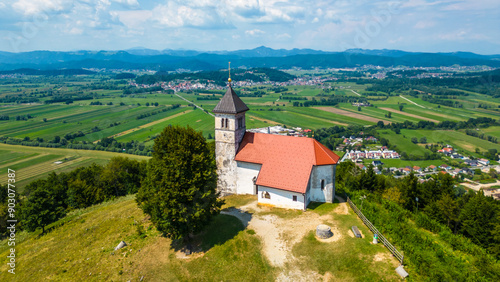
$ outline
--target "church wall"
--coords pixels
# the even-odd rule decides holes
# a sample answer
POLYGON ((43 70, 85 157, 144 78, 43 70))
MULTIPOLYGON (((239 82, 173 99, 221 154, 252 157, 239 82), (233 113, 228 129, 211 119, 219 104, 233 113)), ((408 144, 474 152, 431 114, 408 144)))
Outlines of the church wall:
POLYGON ((237 161, 237 167, 236 171, 237 179, 236 186, 237 184, 237 194, 255 194, 255 190, 253 180, 253 178, 258 176, 259 173, 262 166, 261 164, 257 164, 245 162, 237 161))
POLYGON ((335 165, 324 165, 322 166, 314 166, 311 173, 309 195, 310 193, 310 200, 317 202, 325 202, 332 203, 335 193, 335 165), (324 180, 324 189, 321 189, 321 181, 324 180))
POLYGON ((264 186, 258 185, 258 204, 262 205, 282 208, 297 209, 304 210, 304 203, 305 199, 303 194, 289 191, 282 190, 264 186), (265 198, 265 192, 269 193, 270 199, 265 198), (297 196, 297 201, 293 201, 293 196, 297 196))

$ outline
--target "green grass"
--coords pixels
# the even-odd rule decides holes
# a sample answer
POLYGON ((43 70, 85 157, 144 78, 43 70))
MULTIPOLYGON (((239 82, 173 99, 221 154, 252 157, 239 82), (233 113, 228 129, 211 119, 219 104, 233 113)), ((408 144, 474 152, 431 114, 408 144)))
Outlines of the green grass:
MULTIPOLYGON (((410 154, 423 156, 425 151, 431 153, 431 151, 422 147, 411 142, 411 137, 413 137, 413 130, 402 131, 402 129, 400 134, 397 134, 391 130, 381 130, 379 131, 381 139, 382 138, 388 139, 391 145, 397 145, 397 150, 401 152, 405 152, 409 155, 410 154), (412 132, 412 135, 406 133, 408 131, 412 132)), ((428 141, 429 143, 429 138, 428 141)))
POLYGON ((488 150, 492 148, 496 149, 500 152, 500 144, 496 144, 476 137, 470 136, 460 131, 444 130, 401 130, 401 135, 405 135, 409 140, 412 137, 417 137, 418 140, 422 137, 427 137, 427 142, 432 143, 443 142, 452 145, 456 148, 461 149, 471 154, 475 152, 475 148, 479 148, 483 152, 488 150))
POLYGON ((375 258, 376 255, 383 255, 390 256, 385 248, 382 244, 372 245, 372 234, 369 230, 355 214, 350 209, 348 214, 332 214, 332 212, 340 204, 336 203, 334 204, 321 204, 317 206, 313 206, 313 212, 319 213, 320 215, 329 214, 333 215, 333 221, 325 223, 330 226, 334 226, 333 232, 339 232, 342 237, 339 242, 321 242, 315 236, 314 231, 310 231, 302 240, 293 247, 293 253, 296 257, 300 257, 302 263, 298 268, 305 269, 311 269, 317 272, 321 275, 328 273, 332 274, 334 280, 345 281, 370 281, 397 280, 398 277, 394 270, 398 262, 394 259, 385 259, 378 261, 375 258), (348 233, 352 226, 357 226, 363 235, 363 238, 354 238, 348 235, 348 233))
MULTIPOLYGON (((247 232, 238 232, 242 227, 240 222, 232 216, 219 215, 204 232, 204 238, 212 238, 203 245, 209 248, 203 257, 196 258, 196 254, 189 260, 177 259, 169 239, 160 236, 137 206, 133 195, 84 209, 73 211, 66 217, 48 227, 49 231, 44 235, 40 235, 40 231, 33 233, 20 232, 17 237, 16 256, 19 262, 16 268, 16 281, 69 280, 87 280, 114 281, 129 280, 138 281, 142 276, 149 281, 189 280, 196 281, 209 279, 228 280, 239 280, 243 277, 251 281, 267 281, 274 280, 273 271, 260 252, 261 244, 258 237, 247 232), (123 239, 129 246, 117 251, 113 249, 123 239), (143 239, 137 232, 138 225, 142 225, 146 235, 143 239), (58 257, 53 255, 59 253, 58 257)), ((13 277, 8 274, 6 262, 0 266, 0 281, 8 281, 13 277)), ((4 262, 10 248, 4 239, 0 244, 0 253, 4 262)))

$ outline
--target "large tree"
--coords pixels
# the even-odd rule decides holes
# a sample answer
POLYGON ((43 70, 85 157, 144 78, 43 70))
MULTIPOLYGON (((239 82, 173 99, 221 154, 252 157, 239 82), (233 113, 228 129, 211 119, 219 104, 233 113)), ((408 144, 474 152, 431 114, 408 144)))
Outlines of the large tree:
POLYGON ((151 215, 151 220, 156 227, 164 236, 174 239, 181 239, 189 240, 189 235, 200 232, 215 215, 219 214, 223 201, 218 198, 219 194, 216 190, 217 177, 215 159, 202 135, 189 127, 167 126, 155 141, 153 148, 153 156, 148 163, 147 174, 138 192, 136 200, 145 213, 151 215))
POLYGON ((45 227, 50 223, 54 222, 66 214, 65 205, 63 201, 64 197, 64 192, 56 187, 53 186, 53 180, 56 174, 52 174, 48 180, 37 180, 29 184, 26 188, 25 194, 27 197, 26 201, 22 204, 21 208, 22 226, 31 232, 41 227, 42 229, 42 233, 45 233, 45 227))

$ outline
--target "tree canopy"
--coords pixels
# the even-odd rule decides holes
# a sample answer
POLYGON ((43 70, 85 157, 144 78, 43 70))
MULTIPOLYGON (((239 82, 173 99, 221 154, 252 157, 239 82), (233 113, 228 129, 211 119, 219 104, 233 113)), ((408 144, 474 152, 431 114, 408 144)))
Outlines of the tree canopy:
POLYGON ((219 194, 216 190, 217 175, 214 155, 209 148, 202 134, 189 127, 167 126, 155 141, 153 148, 153 156, 148 163, 147 174, 140 188, 136 200, 145 213, 151 215, 151 220, 156 227, 164 236, 174 239, 181 239, 189 240, 189 235, 199 232, 215 215, 219 214, 223 201, 218 199, 219 194))

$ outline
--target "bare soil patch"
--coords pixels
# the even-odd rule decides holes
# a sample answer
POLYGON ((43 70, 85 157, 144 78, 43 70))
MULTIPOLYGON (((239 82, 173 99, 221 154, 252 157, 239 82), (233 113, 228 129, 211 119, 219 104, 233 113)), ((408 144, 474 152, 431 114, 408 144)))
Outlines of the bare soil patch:
POLYGON ((408 113, 402 111, 394 110, 396 109, 386 108, 385 107, 380 109, 386 110, 391 112, 400 114, 411 117, 417 118, 423 120, 431 121, 432 122, 439 123, 439 121, 434 119, 429 118, 420 116, 414 114, 408 113))
POLYGON ((379 121, 383 121, 385 125, 386 124, 390 124, 392 122, 385 120, 379 119, 372 117, 348 111, 335 108, 331 107, 315 107, 318 109, 329 112, 345 116, 362 120, 364 120, 376 123, 379 121))

